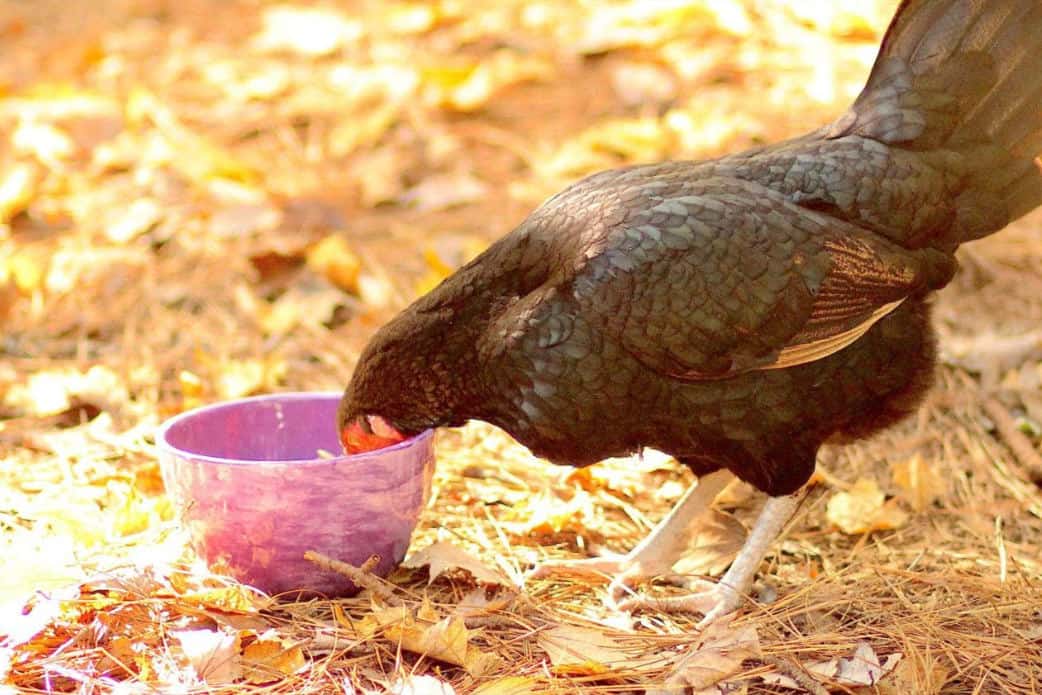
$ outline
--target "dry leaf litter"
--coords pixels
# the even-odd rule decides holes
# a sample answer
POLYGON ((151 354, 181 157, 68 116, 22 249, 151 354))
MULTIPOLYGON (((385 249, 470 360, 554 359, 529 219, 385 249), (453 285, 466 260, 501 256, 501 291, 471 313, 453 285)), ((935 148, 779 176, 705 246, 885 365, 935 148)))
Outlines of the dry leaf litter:
MULTIPOLYGON (((482 424, 441 434, 436 488, 403 567, 354 598, 295 602, 264 596, 200 565, 187 551, 157 472, 152 434, 163 418, 201 404, 265 391, 342 388, 364 341, 381 322, 504 233, 546 195, 596 169, 669 157, 707 157, 796 134, 840 112, 860 88, 895 0, 688 0, 575 3, 499 1, 276 3, 139 0, 0 0, 0 415, 0 692, 274 692, 523 695, 527 693, 1035 693, 1042 690, 1042 460, 1038 451, 1042 411, 1042 216, 1035 216, 962 253, 963 270, 935 308, 944 359, 935 389, 914 418, 868 443, 823 452, 814 492, 764 567, 752 604, 735 619, 695 634, 693 617, 612 614, 601 604, 606 584, 576 577, 524 582, 525 570, 542 558, 623 550, 637 542, 691 482, 668 457, 650 455, 579 470, 549 466, 482 424)), ((740 484, 728 491, 680 572, 719 575, 732 557, 760 500, 740 484)))

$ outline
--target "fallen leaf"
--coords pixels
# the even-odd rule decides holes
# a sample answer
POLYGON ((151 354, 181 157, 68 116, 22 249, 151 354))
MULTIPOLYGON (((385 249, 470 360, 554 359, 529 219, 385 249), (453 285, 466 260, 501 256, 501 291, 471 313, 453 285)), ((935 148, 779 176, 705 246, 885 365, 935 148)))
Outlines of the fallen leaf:
POLYGON ((260 179, 260 172, 241 161, 230 152, 190 129, 163 103, 154 94, 143 88, 134 88, 128 97, 126 109, 128 121, 139 125, 150 122, 159 130, 153 143, 158 149, 158 153, 148 153, 156 159, 155 164, 170 164, 196 184, 207 185, 217 180, 227 180, 243 184, 252 184, 260 179))
POLYGON ((599 629, 566 625, 562 625, 539 633, 536 643, 546 652, 553 673, 561 675, 580 676, 598 675, 610 672, 636 672, 660 668, 670 658, 670 654, 649 652, 646 644, 628 643, 599 629))
POLYGON ((920 695, 943 695, 951 678, 951 673, 944 662, 944 658, 927 650, 901 659, 893 670, 883 675, 881 680, 868 693, 858 689, 859 695, 906 695, 911 692, 920 695))
POLYGON ((835 1, 813 8, 801 3, 784 3, 785 10, 804 24, 818 32, 823 32, 849 39, 873 40, 877 38, 877 27, 884 26, 889 8, 885 4, 869 2, 839 2, 835 1))
POLYGON ((113 221, 105 227, 105 234, 110 241, 121 244, 126 243, 147 232, 157 225, 162 218, 162 208, 155 200, 144 198, 135 201, 127 208, 119 212, 113 221))
POLYGON ((314 272, 324 277, 331 283, 345 292, 358 295, 359 289, 358 283, 361 269, 361 261, 344 238, 339 235, 330 235, 321 240, 310 249, 307 254, 307 265, 314 272))
POLYGON ((899 528, 907 522, 907 515, 897 507, 893 500, 886 502, 884 494, 873 479, 861 478, 853 485, 850 490, 836 493, 828 502, 826 510, 827 520, 845 533, 851 535, 878 530, 889 530, 899 528))
POLYGON ((323 278, 307 275, 300 275, 296 281, 271 304, 262 301, 248 303, 253 309, 265 334, 276 336, 286 335, 299 326, 317 328, 336 325, 346 307, 346 298, 343 292, 333 286, 323 278))
POLYGON ((31 295, 43 289, 47 272, 48 260, 43 254, 29 250, 24 250, 10 256, 3 262, 4 270, 3 274, 12 280, 15 288, 24 295, 31 295))
POLYGON ((332 129, 328 137, 328 146, 330 154, 337 157, 347 156, 361 148, 377 144, 396 122, 401 111, 400 105, 396 103, 383 105, 364 115, 358 115, 348 118, 332 129))
POLYGON ((421 74, 427 100, 435 105, 466 112, 478 109, 485 105, 494 94, 506 87, 525 82, 549 79, 555 72, 554 64, 544 58, 523 55, 507 48, 496 52, 488 59, 479 63, 460 63, 452 65, 436 65, 425 68, 421 74))
POLYGON ((244 585, 238 584, 232 584, 228 586, 186 591, 180 596, 180 600, 208 611, 216 611, 224 613, 232 613, 255 614, 259 610, 266 607, 269 601, 244 585))
POLYGON ((627 62, 615 68, 611 75, 613 88, 623 103, 632 106, 639 106, 670 103, 676 96, 677 88, 677 78, 663 67, 652 63, 639 63, 627 62))
POLYGON ((393 33, 408 35, 424 33, 432 29, 440 18, 441 8, 439 3, 402 2, 391 5, 383 18, 393 33))
POLYGON ((488 191, 487 185, 471 174, 464 172, 436 174, 425 179, 399 196, 399 201, 412 206, 421 212, 430 212, 453 208, 483 199, 488 191))
MULTIPOLYGON (((826 680, 848 686, 873 686, 894 669, 904 656, 899 653, 891 654, 881 661, 869 642, 859 642, 852 656, 808 663, 802 666, 808 673, 826 680)), ((765 683, 802 690, 790 677, 772 672, 761 677, 765 683)))
POLYGON ((253 684, 268 683, 298 672, 306 665, 307 661, 300 646, 287 647, 280 641, 276 639, 261 639, 246 646, 242 653, 242 673, 245 680, 253 684))
POLYGON ((9 168, 5 174, 0 178, 0 224, 5 224, 27 208, 35 194, 39 176, 37 170, 28 164, 19 164, 9 168))
POLYGON ((407 619, 401 623, 385 627, 384 632, 386 637, 399 643, 403 649, 451 664, 461 666, 466 664, 469 632, 461 618, 448 617, 432 624, 425 621, 407 619))
POLYGON ((716 509, 712 509, 703 516, 693 530, 688 543, 688 549, 673 567, 675 573, 710 576, 720 576, 733 561, 748 535, 745 526, 731 514, 716 509))
POLYGON ((943 498, 947 491, 947 484, 936 468, 926 463, 920 455, 916 454, 911 458, 895 465, 893 469, 893 481, 901 491, 901 497, 908 501, 915 511, 921 512, 928 508, 936 501, 943 498))
POLYGON ((517 594, 512 591, 501 592, 491 598, 487 598, 487 590, 483 587, 478 587, 464 595, 455 606, 453 613, 461 617, 466 618, 485 615, 506 609, 516 600, 517 594))
POLYGON ((361 21, 350 18, 332 9, 298 7, 286 5, 277 5, 265 9, 263 13, 263 29, 253 40, 254 46, 263 51, 287 51, 314 57, 328 55, 362 37, 365 32, 361 21))
POLYGON ((167 498, 144 497, 138 493, 135 488, 130 488, 129 493, 124 496, 122 502, 114 509, 110 509, 112 528, 114 536, 127 536, 142 532, 172 517, 168 516, 164 519, 164 515, 172 515, 172 508, 167 498))
POLYGON ((423 257, 428 269, 428 273, 417 282, 417 295, 423 295, 430 291, 461 267, 481 254, 488 247, 488 242, 482 238, 452 235, 440 238, 423 249, 423 257))
POLYGON ((241 238, 276 229, 283 221, 283 212, 273 205, 266 201, 260 202, 248 202, 229 205, 214 211, 209 220, 209 227, 212 234, 219 239, 241 238))
POLYGON ((361 204, 370 208, 378 205, 395 201, 404 189, 402 157, 393 147, 385 147, 359 153, 355 158, 355 169, 366 173, 357 180, 360 191, 361 204))
POLYGON ((25 384, 17 384, 10 387, 4 396, 4 403, 35 416, 46 416, 59 414, 72 410, 76 405, 91 404, 99 410, 109 412, 117 411, 129 397, 122 377, 106 366, 96 365, 83 372, 73 369, 40 370, 30 375, 25 384))
POLYGON ((11 137, 11 141, 16 150, 33 156, 42 163, 53 169, 60 168, 62 160, 69 158, 74 152, 76 148, 75 144, 69 136, 61 129, 52 124, 30 120, 25 120, 20 123, 11 137))
POLYGON ((680 36, 689 35, 696 31, 717 31, 739 36, 748 36, 753 30, 754 25, 742 3, 737 3, 730 0, 660 0, 656 2, 635 2, 595 5, 596 10, 589 15, 580 35, 573 39, 575 50, 587 54, 598 54, 625 47, 653 47, 680 36))
MULTIPOLYGON (((285 375, 286 365, 284 361, 271 355, 258 359, 218 359, 200 350, 196 354, 196 358, 206 369, 210 376, 213 391, 222 399, 234 399, 272 390, 280 384, 285 375)), ((187 383, 190 391, 194 386, 188 372, 181 375, 183 389, 187 383)), ((205 392, 208 381, 203 378, 201 385, 205 392)))
POLYGON ((71 601, 79 598, 80 590, 78 586, 68 585, 46 592, 34 592, 26 603, 14 602, 8 603, 5 595, 5 602, 0 605, 0 616, 3 627, 0 632, 4 649, 12 649, 30 641, 54 621, 62 615, 64 602, 71 601))
POLYGON ((690 687, 697 691, 709 688, 739 671, 744 660, 761 656, 758 633, 752 625, 734 629, 728 620, 719 620, 708 626, 677 660, 666 682, 667 687, 690 687))
POLYGON ((398 643, 402 649, 465 668, 471 676, 478 678, 492 672, 501 666, 502 659, 496 655, 480 651, 470 645, 470 633, 462 617, 457 615, 441 618, 430 602, 426 601, 415 614, 403 605, 380 608, 361 620, 351 622, 351 629, 361 638, 368 637, 380 629, 386 638, 398 643))
POLYGON ((358 286, 360 299, 368 306, 374 309, 387 309, 395 301, 396 291, 393 285, 385 276, 364 273, 359 277, 358 286))
POLYGON ((239 650, 240 637, 238 632, 229 632, 204 629, 173 631, 172 636, 177 640, 188 663, 195 671, 199 678, 211 686, 229 683, 242 676, 242 667, 239 650))
POLYGON ((445 572, 457 569, 462 569, 470 573, 477 581, 491 584, 510 585, 509 581, 497 570, 488 566, 481 560, 467 551, 446 541, 440 541, 410 555, 401 565, 407 568, 416 568, 429 565, 429 584, 445 572))

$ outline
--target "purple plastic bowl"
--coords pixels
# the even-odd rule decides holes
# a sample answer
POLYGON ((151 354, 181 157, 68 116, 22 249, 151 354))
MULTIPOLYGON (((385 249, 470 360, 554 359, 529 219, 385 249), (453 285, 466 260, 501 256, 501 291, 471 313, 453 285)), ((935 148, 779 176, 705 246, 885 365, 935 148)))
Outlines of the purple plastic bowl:
POLYGON ((384 576, 402 560, 421 511, 429 497, 434 466, 433 431, 427 431, 399 444, 369 453, 326 459, 318 458, 318 449, 338 453, 342 450, 334 425, 340 393, 271 394, 207 406, 175 416, 161 425, 156 438, 162 476, 196 552, 208 563, 228 566, 236 579, 271 594, 304 592, 333 596, 352 594, 357 588, 341 575, 323 570, 304 558, 304 552, 310 549, 357 566, 376 553, 381 559, 374 572, 384 576))

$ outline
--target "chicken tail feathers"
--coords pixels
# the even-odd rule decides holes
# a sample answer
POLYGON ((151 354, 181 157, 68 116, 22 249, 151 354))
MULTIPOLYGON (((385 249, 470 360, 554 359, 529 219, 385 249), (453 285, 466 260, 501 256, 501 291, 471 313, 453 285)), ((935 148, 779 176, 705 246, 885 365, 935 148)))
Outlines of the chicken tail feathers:
POLYGON ((959 156, 967 178, 966 197, 959 206, 960 223, 953 225, 954 243, 961 243, 991 233, 1042 204, 1042 172, 1038 158, 1042 150, 1042 3, 1038 0, 903 0, 885 36, 867 85, 848 113, 833 125, 828 137, 857 134, 891 145, 919 151, 950 151, 959 156))

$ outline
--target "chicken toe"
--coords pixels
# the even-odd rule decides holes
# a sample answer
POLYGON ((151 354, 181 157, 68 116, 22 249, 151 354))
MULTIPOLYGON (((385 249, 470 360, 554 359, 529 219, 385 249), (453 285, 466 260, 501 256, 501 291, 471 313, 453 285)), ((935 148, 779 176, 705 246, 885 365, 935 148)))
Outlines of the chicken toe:
POLYGON ((749 593, 757 570, 771 545, 794 514, 808 491, 804 488, 791 495, 768 498, 740 552, 728 570, 718 582, 695 580, 702 588, 692 593, 680 596, 657 598, 644 595, 631 597, 618 604, 619 609, 629 611, 645 608, 666 612, 685 612, 698 613, 704 616, 697 627, 703 627, 723 616, 734 612, 749 593))
POLYGON ((575 573, 612 577, 609 589, 609 602, 613 605, 624 596, 633 594, 632 588, 643 579, 666 575, 686 549, 691 527, 703 516, 717 496, 733 480, 733 475, 724 469, 702 477, 676 505, 667 517, 639 544, 626 554, 577 559, 550 560, 540 564, 529 574, 529 578, 541 578, 560 573, 575 573))

